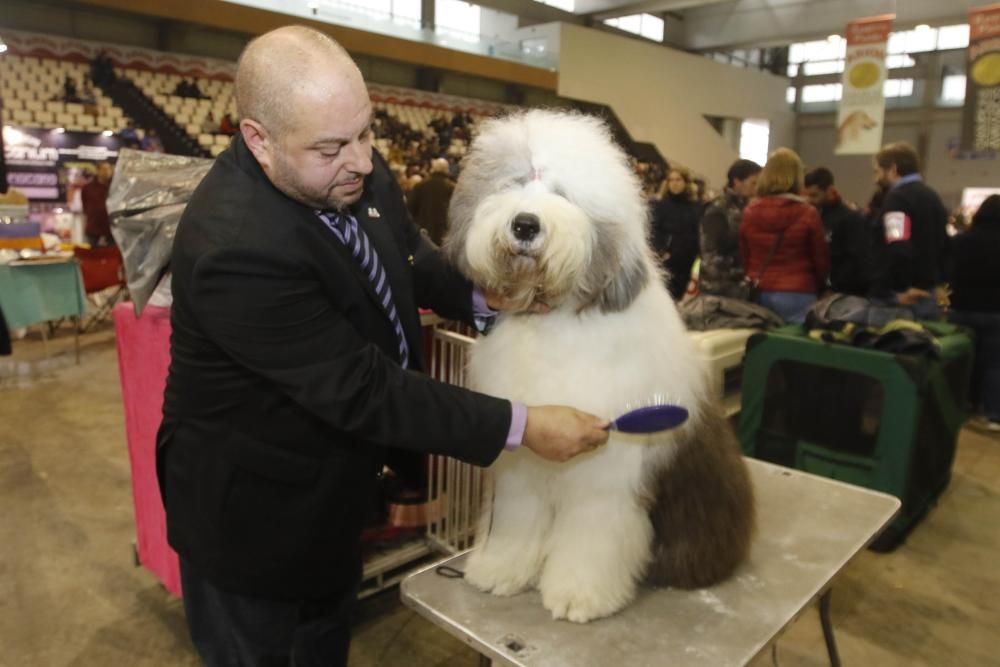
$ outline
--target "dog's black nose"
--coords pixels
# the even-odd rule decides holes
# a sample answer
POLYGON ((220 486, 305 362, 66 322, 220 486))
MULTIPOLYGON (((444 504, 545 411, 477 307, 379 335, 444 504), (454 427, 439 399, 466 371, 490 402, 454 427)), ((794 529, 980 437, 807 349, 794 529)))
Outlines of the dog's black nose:
POLYGON ((521 241, 528 242, 534 239, 540 231, 540 221, 537 215, 530 213, 521 212, 515 216, 512 223, 512 228, 515 238, 521 241))

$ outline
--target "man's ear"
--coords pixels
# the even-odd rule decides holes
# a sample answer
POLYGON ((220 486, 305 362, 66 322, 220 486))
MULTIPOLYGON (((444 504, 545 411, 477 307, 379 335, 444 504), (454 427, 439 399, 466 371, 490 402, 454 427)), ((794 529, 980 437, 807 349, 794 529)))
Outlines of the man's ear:
POLYGON ((245 118, 240 121, 239 128, 245 143, 263 169, 268 172, 271 166, 271 158, 272 142, 269 133, 261 124, 254 120, 245 118))

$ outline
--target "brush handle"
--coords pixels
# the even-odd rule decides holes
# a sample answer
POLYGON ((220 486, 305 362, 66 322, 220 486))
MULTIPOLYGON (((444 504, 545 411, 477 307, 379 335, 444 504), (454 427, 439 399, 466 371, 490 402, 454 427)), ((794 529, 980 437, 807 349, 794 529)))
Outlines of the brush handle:
POLYGON ((689 414, 687 409, 677 405, 667 404, 642 407, 625 413, 611 422, 610 429, 625 433, 643 434, 669 430, 682 424, 688 419, 689 414))

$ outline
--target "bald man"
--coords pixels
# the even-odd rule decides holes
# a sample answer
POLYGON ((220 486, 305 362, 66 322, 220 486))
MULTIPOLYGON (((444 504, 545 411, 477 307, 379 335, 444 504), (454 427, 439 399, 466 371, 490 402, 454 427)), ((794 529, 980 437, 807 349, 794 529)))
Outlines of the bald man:
POLYGON ((351 614, 360 577, 359 539, 387 448, 439 453, 488 466, 504 448, 530 448, 526 453, 560 462, 605 442, 607 421, 566 407, 527 407, 436 382, 420 373, 422 344, 417 306, 430 307, 445 317, 480 323, 505 303, 475 289, 445 262, 408 217, 402 195, 384 160, 371 149, 372 108, 360 72, 345 52, 324 34, 301 27, 286 27, 251 41, 239 60, 235 82, 240 131, 193 194, 179 225, 173 251, 171 362, 158 441, 158 473, 166 510, 169 542, 180 555, 185 608, 193 642, 207 665, 345 665, 351 614))

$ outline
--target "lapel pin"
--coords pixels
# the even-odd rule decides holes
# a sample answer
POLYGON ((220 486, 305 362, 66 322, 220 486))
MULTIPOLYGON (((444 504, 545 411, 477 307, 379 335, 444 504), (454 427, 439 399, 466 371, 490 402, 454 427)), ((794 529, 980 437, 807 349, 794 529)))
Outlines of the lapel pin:
POLYGON ((368 216, 371 218, 375 219, 380 218, 380 214, 379 213, 375 207, 368 207, 368 216))
POLYGON ((412 254, 408 256, 408 261, 410 265, 413 265, 414 263, 414 257, 412 254))

